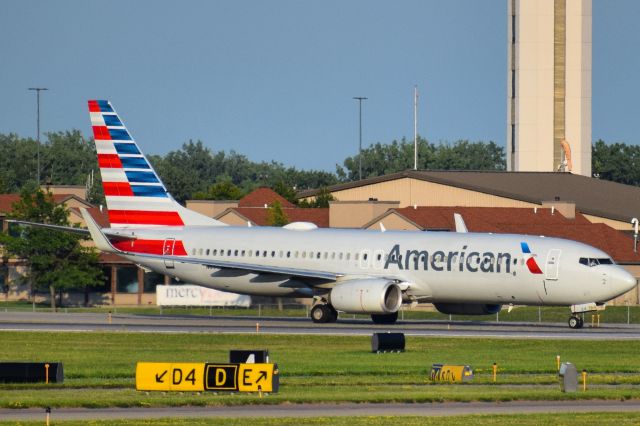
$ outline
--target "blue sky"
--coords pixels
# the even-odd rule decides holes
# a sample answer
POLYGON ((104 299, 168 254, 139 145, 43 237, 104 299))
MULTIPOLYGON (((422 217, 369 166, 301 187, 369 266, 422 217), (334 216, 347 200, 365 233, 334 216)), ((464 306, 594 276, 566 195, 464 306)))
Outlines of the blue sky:
MULTIPOLYGON (((358 106, 353 96, 369 97, 363 104, 363 145, 413 136, 413 85, 420 87, 419 133, 431 141, 492 140, 504 146, 506 133, 506 0, 425 0, 409 1, 345 0, 303 1, 294 0, 162 1, 56 1, 4 0, 0 5, 0 132, 36 137, 35 95, 26 88, 39 85, 51 89, 41 97, 41 131, 77 129, 90 136, 86 99, 110 99, 134 137, 146 153, 162 154, 179 148, 184 141, 199 139, 213 150, 235 150, 255 161, 274 160, 300 168, 335 171, 335 164, 358 151, 358 106)), ((639 144, 636 126, 640 112, 640 57, 637 53, 640 42, 640 2, 629 0, 593 0, 593 138, 639 144)))

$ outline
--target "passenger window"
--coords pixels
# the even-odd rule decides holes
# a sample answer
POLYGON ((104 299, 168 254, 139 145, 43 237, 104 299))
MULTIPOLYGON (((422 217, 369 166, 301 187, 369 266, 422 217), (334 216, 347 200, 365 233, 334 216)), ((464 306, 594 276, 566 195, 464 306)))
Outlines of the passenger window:
POLYGON ((198 250, 198 254, 200 257, 203 253, 203 249, 201 248, 199 249, 198 250))
POLYGON ((342 260, 343 258, 343 254, 341 251, 339 254, 339 260, 342 260))
POLYGON ((244 250, 241 251, 241 256, 244 257, 246 253, 246 251, 244 250))
POLYGON ((359 259, 359 253, 356 253, 354 258, 357 262, 359 259))
POLYGON ((350 253, 346 253, 346 260, 350 260, 350 253))
POLYGON ((321 252, 317 252, 316 257, 318 259, 322 258, 321 257, 321 252))
POLYGON ((213 255, 216 256, 217 254, 217 249, 214 249, 213 251, 213 255))
POLYGON ((230 250, 227 250, 227 256, 231 256, 232 250, 228 249, 230 250))
POLYGON ((267 252, 265 249, 263 252, 263 257, 267 257, 267 252))
POLYGON ((206 254, 208 257, 210 253, 210 249, 206 249, 206 254))
POLYGON ((286 257, 289 258, 290 258, 291 252, 289 251, 287 251, 286 257))

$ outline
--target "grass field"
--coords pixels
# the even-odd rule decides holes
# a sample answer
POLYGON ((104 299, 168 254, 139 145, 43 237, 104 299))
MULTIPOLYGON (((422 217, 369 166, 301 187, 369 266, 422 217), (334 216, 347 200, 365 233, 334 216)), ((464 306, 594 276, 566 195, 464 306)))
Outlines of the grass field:
MULTIPOLYGON (((513 415, 487 415, 440 417, 392 416, 296 418, 230 418, 208 419, 162 419, 140 420, 94 421, 53 421, 53 425, 78 426, 85 425, 102 426, 120 425, 124 426, 145 425, 163 426, 168 425, 184 426, 188 425, 233 426, 245 425, 258 426, 334 425, 339 426, 383 426, 390 425, 417 426, 421 425, 432 426, 438 425, 457 426, 467 426, 471 424, 496 425, 518 425, 527 426, 550 425, 604 425, 608 424, 625 425, 637 425, 640 421, 640 414, 632 413, 573 413, 569 414, 513 415)), ((20 422, 21 425, 42 425, 43 421, 33 422, 20 422)), ((0 421, 0 425, 16 424, 0 421)))
POLYGON ((0 332, 0 360, 18 360, 64 362, 65 384, 0 384, 0 407, 65 407, 150 406, 266 404, 314 402, 417 402, 538 400, 557 399, 621 399, 640 398, 640 341, 591 342, 587 341, 494 340, 490 339, 408 337, 406 352, 398 354, 371 354, 369 337, 193 334, 110 333, 76 333, 0 332), (257 394, 136 392, 134 379, 136 362, 227 362, 229 349, 269 349, 272 362, 277 362, 280 370, 280 392, 260 399, 257 394), (456 385, 430 383, 427 376, 432 363, 470 364, 477 374, 472 384, 456 385), (559 392, 555 356, 559 354, 562 359, 588 371, 588 391, 570 394, 559 392), (493 383, 491 373, 493 361, 499 365, 498 383, 493 383))

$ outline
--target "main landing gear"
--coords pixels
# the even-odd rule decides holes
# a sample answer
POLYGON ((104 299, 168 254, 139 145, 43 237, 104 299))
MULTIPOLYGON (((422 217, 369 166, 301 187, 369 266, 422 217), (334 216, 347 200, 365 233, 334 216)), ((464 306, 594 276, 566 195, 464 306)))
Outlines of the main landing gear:
POLYGON ((569 318, 568 323, 570 328, 574 329, 578 329, 582 328, 584 324, 584 320, 583 317, 577 315, 573 315, 569 318))
MULTIPOLYGON (((310 314, 311 318, 314 323, 334 323, 337 321, 338 313, 332 305, 324 302, 320 302, 315 304, 311 309, 310 314)), ((398 312, 388 314, 371 314, 371 318, 374 324, 395 324, 398 318, 398 312)))
POLYGON ((312 319, 314 323, 333 323, 337 321, 338 314, 331 304, 318 303, 312 307, 310 314, 312 319))

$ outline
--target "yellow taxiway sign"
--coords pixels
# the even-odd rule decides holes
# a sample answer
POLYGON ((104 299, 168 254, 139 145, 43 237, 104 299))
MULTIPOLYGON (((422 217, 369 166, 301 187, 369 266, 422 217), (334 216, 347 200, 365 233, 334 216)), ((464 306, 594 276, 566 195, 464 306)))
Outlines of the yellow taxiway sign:
POLYGON ((195 392, 204 390, 204 379, 205 363, 156 363, 138 362, 136 369, 136 390, 143 390, 174 391, 193 391, 195 392))

